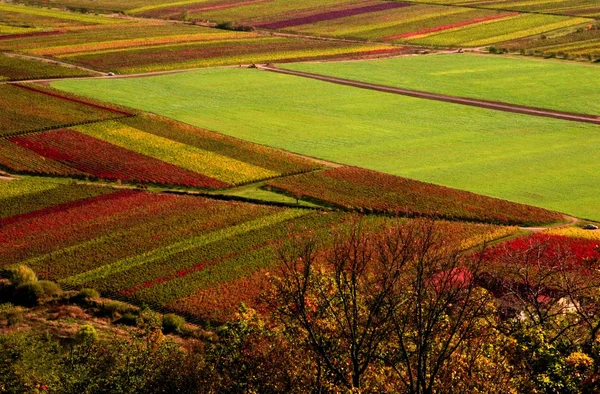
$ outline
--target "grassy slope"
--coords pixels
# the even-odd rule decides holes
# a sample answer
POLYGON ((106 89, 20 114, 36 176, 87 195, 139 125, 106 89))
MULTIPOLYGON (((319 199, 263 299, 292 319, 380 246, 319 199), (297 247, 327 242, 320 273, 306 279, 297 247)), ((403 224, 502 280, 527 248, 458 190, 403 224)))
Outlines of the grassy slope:
POLYGON ((151 78, 75 81, 63 81, 52 84, 59 88, 162 114, 183 121, 244 139, 325 159, 409 177, 557 210, 592 219, 600 219, 600 198, 596 187, 600 182, 600 164, 591 159, 600 156, 600 135, 598 126, 500 112, 381 93, 255 70, 237 69, 212 69, 151 78))
POLYGON ((600 67, 584 65, 525 59, 514 59, 497 56, 487 56, 463 54, 455 55, 407 57, 358 62, 314 63, 286 64, 282 68, 327 75, 385 85, 466 97, 478 98, 566 111, 600 115, 600 91, 594 82, 600 78, 600 67))

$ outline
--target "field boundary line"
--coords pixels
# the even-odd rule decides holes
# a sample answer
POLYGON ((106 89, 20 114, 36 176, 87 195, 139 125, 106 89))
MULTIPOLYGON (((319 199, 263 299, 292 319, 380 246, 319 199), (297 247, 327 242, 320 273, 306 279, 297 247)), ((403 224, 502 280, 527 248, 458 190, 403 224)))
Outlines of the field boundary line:
POLYGON ((369 83, 317 74, 283 69, 270 65, 258 65, 257 69, 265 71, 307 78, 348 86, 417 98, 470 106, 506 112, 535 116, 553 118, 563 120, 596 124, 600 126, 600 116, 585 114, 579 114, 548 109, 494 101, 441 94, 369 83))

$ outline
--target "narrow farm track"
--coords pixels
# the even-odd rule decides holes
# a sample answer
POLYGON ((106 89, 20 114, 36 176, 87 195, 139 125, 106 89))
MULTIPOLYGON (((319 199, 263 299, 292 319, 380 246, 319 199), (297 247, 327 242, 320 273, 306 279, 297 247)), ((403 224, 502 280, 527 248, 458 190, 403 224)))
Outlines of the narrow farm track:
POLYGON ((44 85, 48 85, 54 82, 69 80, 79 80, 102 79, 116 79, 139 78, 158 76, 182 73, 207 69, 210 68, 248 68, 252 66, 252 64, 243 64, 239 65, 230 65, 210 67, 201 67, 180 69, 149 72, 145 73, 125 74, 108 75, 107 73, 96 71, 94 72, 102 74, 98 76, 82 77, 65 77, 34 79, 14 81, 1 81, 0 85, 5 84, 19 84, 32 83, 44 85))
POLYGON ((574 225, 578 222, 579 222, 579 219, 571 216, 566 215, 564 216, 566 221, 567 222, 545 227, 520 227, 521 230, 530 231, 535 233, 540 232, 551 229, 570 227, 574 225))
POLYGON ((261 70, 295 76, 303 77, 337 84, 395 94, 418 98, 452 103, 477 107, 494 110, 543 117, 554 118, 563 120, 596 124, 600 125, 600 116, 565 112, 548 109, 524 106, 515 104, 447 95, 375 84, 368 83, 316 74, 282 69, 269 65, 260 65, 256 67, 261 70))

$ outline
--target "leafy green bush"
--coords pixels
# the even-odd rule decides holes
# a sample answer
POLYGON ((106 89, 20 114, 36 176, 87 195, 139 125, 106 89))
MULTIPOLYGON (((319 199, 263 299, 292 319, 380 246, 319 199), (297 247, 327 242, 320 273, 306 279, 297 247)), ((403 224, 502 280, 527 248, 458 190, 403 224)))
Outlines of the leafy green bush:
POLYGON ((0 303, 5 302, 11 301, 12 299, 12 294, 14 290, 14 288, 8 279, 0 278, 0 303))
POLYGON ((0 276, 7 279, 11 282, 13 286, 17 287, 29 282, 35 282, 38 280, 36 275, 34 271, 30 268, 23 265, 18 266, 4 269, 0 272, 0 276))
POLYGON ((126 312, 122 317, 115 321, 114 320, 114 324, 122 324, 128 326, 135 326, 137 325, 138 315, 131 312, 126 312))
POLYGON ((96 299, 100 297, 100 293, 95 289, 91 288, 85 288, 80 291, 79 296, 80 296, 85 299, 96 299))
POLYGON ((94 342, 97 340, 98 336, 97 332, 94 326, 86 324, 82 326, 76 331, 75 336, 75 340, 79 343, 85 343, 94 342))
POLYGON ((44 290, 42 286, 37 282, 29 282, 21 285, 16 288, 14 295, 14 299, 17 304, 28 306, 32 306, 37 305, 39 301, 44 295, 44 290))
POLYGON ((77 295, 73 297, 74 301, 80 303, 88 303, 93 300, 98 300, 96 299, 100 298, 100 294, 96 289, 90 288, 83 288, 77 295))
POLYGON ((14 294, 14 299, 17 304, 28 306, 34 306, 39 304, 41 300, 52 298, 62 293, 60 288, 56 283, 48 281, 38 281, 36 282, 27 282, 17 287, 14 294))
POLYGON ((45 280, 42 280, 37 282, 42 288, 44 292, 44 297, 47 298, 52 298, 57 296, 61 294, 62 290, 58 284, 54 282, 45 280))
POLYGON ((16 307, 11 303, 2 303, 0 306, 0 319, 5 318, 9 327, 19 324, 23 321, 23 311, 20 307, 16 307))
POLYGON ((163 316, 162 323, 162 328, 164 333, 170 333, 174 332, 177 333, 181 333, 185 326, 186 322, 184 318, 175 314, 167 314, 163 316))
POLYGON ((231 21, 227 22, 218 23, 215 27, 219 29, 234 31, 252 31, 255 29, 251 26, 246 26, 238 25, 231 21))
POLYGON ((122 316, 126 314, 135 312, 135 308, 125 303, 117 301, 105 301, 101 306, 100 314, 108 316, 115 318, 122 316))
POLYGON ((8 327, 17 325, 23 322, 24 320, 24 314, 22 309, 17 307, 15 307, 10 311, 6 313, 6 318, 8 327))
POLYGON ((139 316, 136 323, 138 327, 148 332, 153 332, 161 330, 162 319, 159 313, 153 311, 145 305, 140 311, 139 316))

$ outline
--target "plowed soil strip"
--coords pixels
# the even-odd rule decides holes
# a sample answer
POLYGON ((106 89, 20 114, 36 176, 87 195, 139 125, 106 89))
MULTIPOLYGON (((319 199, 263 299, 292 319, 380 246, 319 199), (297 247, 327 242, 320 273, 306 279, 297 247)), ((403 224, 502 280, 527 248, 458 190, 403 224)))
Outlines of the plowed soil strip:
POLYGON ((304 72, 286 70, 271 66, 257 66, 261 70, 308 78, 338 84, 366 89, 418 98, 446 102, 495 110, 535 116, 554 118, 563 120, 579 122, 591 123, 600 125, 600 116, 565 112, 548 109, 525 106, 515 104, 447 95, 415 90, 400 88, 357 81, 304 72))

